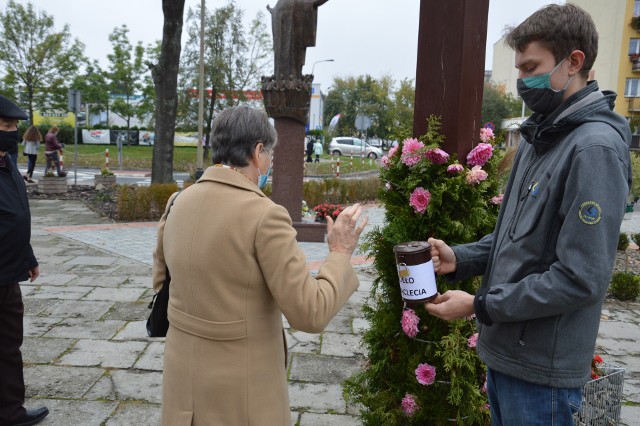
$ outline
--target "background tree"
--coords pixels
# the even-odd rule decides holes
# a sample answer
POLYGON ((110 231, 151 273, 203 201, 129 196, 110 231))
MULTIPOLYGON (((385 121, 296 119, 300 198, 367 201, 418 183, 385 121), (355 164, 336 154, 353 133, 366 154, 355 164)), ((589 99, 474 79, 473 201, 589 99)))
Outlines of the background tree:
MULTIPOLYGON (((368 75, 353 77, 335 78, 331 87, 325 99, 325 110, 324 115, 327 120, 324 126, 328 126, 330 120, 337 114, 342 114, 334 133, 340 135, 356 135, 360 133, 355 127, 355 120, 358 114, 368 115, 372 121, 372 125, 366 133, 368 137, 375 136, 386 139, 393 133, 394 127, 402 123, 406 125, 413 120, 407 122, 406 111, 402 105, 408 105, 413 96, 409 81, 402 82, 400 87, 401 91, 395 91, 395 81, 389 76, 384 76, 379 79, 375 79, 368 75), (402 117, 398 115, 397 105, 401 107, 402 117), (402 97, 409 97, 403 100, 402 97)), ((413 108, 412 101, 409 107, 413 108)))
POLYGON ((394 113, 393 115, 394 119, 393 126, 397 129, 395 133, 403 133, 405 130, 407 138, 411 133, 413 125, 415 94, 415 87, 414 80, 405 78, 399 82, 399 86, 394 95, 394 113))
POLYGON ((522 113, 522 101, 517 99, 511 94, 506 92, 504 85, 498 85, 491 83, 486 83, 484 87, 481 115, 482 124, 492 122, 498 128, 500 127, 502 120, 512 117, 519 117, 522 113))
POLYGON ((111 105, 111 111, 121 116, 126 122, 127 130, 129 130, 131 118, 141 115, 136 105, 132 104, 132 100, 135 95, 140 95, 142 86, 141 83, 143 74, 146 70, 142 68, 144 56, 144 49, 141 42, 138 42, 134 49, 128 38, 129 30, 125 24, 120 27, 116 27, 108 37, 112 45, 112 52, 106 56, 109 61, 109 70, 110 90, 112 94, 117 96, 111 105))
POLYGON ((101 68, 96 60, 93 63, 86 65, 84 73, 76 76, 72 84, 73 88, 81 91, 81 96, 82 102, 86 107, 88 113, 86 118, 87 126, 90 126, 90 112, 95 111, 99 113, 103 111, 108 111, 109 107, 109 86, 107 73, 101 68))
POLYGON ((45 12, 36 13, 31 2, 24 5, 9 0, 5 11, 0 13, 0 38, 3 44, 0 54, 0 60, 3 85, 14 87, 14 93, 21 92, 17 100, 28 108, 30 122, 33 122, 33 109, 66 108, 69 84, 84 61, 83 53, 84 45, 77 39, 72 39, 66 24, 61 31, 55 31, 53 17, 45 12))
MULTIPOLYGON (((239 8, 233 0, 226 5, 211 11, 205 10, 205 61, 204 85, 212 91, 211 98, 206 93, 205 116, 205 134, 209 134, 214 111, 246 100, 243 91, 248 90, 259 90, 261 76, 271 74, 272 58, 271 38, 266 28, 264 12, 259 12, 247 26, 244 22, 244 10, 239 8), (225 95, 223 99, 216 95, 225 95)), ((197 123, 198 102, 197 97, 199 52, 200 10, 190 8, 187 13, 186 24, 187 39, 181 61, 179 84, 179 126, 186 129, 195 130, 197 123)))
POLYGON ((151 71, 156 93, 156 114, 155 141, 153 149, 152 176, 152 183, 168 183, 173 181, 173 153, 177 103, 177 85, 181 46, 181 40, 185 0, 162 0, 162 7, 164 16, 163 35, 160 51, 160 55, 157 64, 146 62, 151 71))

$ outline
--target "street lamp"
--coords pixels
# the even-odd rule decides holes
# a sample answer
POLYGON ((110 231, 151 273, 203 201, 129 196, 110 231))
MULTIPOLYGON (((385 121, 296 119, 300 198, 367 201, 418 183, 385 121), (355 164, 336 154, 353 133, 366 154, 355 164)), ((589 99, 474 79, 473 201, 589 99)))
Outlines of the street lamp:
POLYGON ((322 62, 334 62, 334 59, 326 59, 324 60, 320 60, 313 63, 312 68, 311 75, 314 75, 314 69, 316 64, 322 62))

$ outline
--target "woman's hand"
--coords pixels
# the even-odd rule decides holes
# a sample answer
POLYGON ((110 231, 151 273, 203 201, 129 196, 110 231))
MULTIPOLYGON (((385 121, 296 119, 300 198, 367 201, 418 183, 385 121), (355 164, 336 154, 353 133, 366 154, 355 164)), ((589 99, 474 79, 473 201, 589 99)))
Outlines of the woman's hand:
POLYGON ((368 222, 368 217, 365 217, 358 225, 358 220, 362 212, 362 206, 358 203, 344 209, 339 215, 334 222, 330 216, 327 216, 327 230, 328 234, 327 239, 330 252, 337 252, 342 253, 349 257, 351 256, 357 245, 359 237, 368 222))

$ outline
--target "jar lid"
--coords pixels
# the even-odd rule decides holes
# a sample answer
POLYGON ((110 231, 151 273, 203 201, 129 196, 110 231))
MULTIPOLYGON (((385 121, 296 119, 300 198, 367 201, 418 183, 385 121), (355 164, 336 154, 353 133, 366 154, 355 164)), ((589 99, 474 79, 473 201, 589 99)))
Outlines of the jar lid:
POLYGON ((393 250, 397 253, 415 253, 420 252, 431 249, 431 243, 424 241, 410 241, 412 242, 407 242, 399 244, 394 246, 393 250))

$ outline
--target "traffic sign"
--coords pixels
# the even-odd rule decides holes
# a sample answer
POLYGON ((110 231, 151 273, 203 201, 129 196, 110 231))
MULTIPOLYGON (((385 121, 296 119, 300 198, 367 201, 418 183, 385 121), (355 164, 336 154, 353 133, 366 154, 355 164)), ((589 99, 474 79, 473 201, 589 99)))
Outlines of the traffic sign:
POLYGON ((355 122, 355 126, 357 130, 362 131, 366 131, 370 126, 371 128, 372 121, 370 117, 365 115, 357 115, 355 122))

